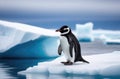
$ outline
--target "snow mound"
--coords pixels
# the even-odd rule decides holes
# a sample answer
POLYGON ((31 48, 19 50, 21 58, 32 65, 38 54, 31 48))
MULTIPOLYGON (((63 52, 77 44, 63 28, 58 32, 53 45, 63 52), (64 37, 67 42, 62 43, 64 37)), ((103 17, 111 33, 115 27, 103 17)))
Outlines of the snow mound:
POLYGON ((20 71, 19 74, 32 74, 30 73, 44 74, 48 73, 49 74, 59 74, 63 75, 66 74, 81 75, 95 75, 110 76, 114 76, 118 75, 116 76, 120 75, 120 51, 114 51, 116 52, 105 54, 100 54, 96 55, 84 56, 84 58, 90 62, 90 64, 82 63, 83 62, 78 62, 73 65, 69 66, 66 66, 60 63, 61 61, 65 61, 65 58, 63 56, 59 57, 52 61, 44 62, 40 63, 39 62, 37 66, 30 67, 28 68, 24 71, 20 71))

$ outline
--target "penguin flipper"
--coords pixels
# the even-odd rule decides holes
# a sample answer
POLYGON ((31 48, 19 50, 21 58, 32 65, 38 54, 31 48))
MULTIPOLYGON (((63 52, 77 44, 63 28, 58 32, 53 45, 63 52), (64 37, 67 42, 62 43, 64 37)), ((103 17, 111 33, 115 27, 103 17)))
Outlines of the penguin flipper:
POLYGON ((60 44, 58 47, 58 53, 60 56, 62 52, 62 48, 60 44))
POLYGON ((73 57, 72 51, 73 53, 73 47, 74 47, 72 42, 70 42, 70 48, 69 46, 70 56, 73 57))
POLYGON ((72 54, 74 45, 73 41, 70 36, 67 36, 67 37, 69 41, 70 46, 69 47, 70 56, 73 57, 73 52, 72 54))

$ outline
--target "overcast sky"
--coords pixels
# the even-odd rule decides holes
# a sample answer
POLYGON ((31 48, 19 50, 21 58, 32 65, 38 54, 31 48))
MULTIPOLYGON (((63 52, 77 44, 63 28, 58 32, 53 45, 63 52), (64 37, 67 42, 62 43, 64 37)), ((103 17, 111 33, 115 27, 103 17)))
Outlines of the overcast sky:
MULTIPOLYGON (((94 22, 96 28, 97 27, 105 27, 103 26, 110 27, 114 26, 119 27, 120 25, 120 0, 0 0, 0 19, 4 20, 13 21, 30 24, 38 26, 44 26, 49 27, 53 26, 54 27, 59 26, 65 24, 72 25, 70 26, 75 26, 76 23, 83 23, 90 22, 94 22)), ((116 29, 118 29, 117 27, 116 29)))
POLYGON ((54 14, 59 13, 69 14, 72 13, 72 14, 75 13, 73 14, 85 13, 89 12, 90 13, 100 13, 109 14, 116 15, 120 14, 120 0, 0 0, 0 10, 19 11, 35 13, 35 12, 39 13, 44 12, 42 13, 46 13, 46 12, 54 14))

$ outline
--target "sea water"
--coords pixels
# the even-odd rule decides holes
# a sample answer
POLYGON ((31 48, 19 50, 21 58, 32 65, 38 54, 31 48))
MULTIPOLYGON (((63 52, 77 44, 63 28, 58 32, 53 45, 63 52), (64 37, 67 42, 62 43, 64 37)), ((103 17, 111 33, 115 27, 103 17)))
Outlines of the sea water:
POLYGON ((0 79, 26 79, 26 76, 24 75, 19 75, 18 72, 22 70, 24 70, 29 67, 36 65, 37 65, 38 61, 39 62, 49 61, 53 59, 53 58, 49 59, 0 59, 0 79))

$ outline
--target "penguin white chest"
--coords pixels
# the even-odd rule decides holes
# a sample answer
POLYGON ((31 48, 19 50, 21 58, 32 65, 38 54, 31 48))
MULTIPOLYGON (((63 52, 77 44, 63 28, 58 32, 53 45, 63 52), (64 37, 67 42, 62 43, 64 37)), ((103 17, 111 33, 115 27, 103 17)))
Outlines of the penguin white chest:
POLYGON ((69 49, 69 44, 67 38, 65 36, 61 36, 60 39, 61 46, 64 53, 70 52, 68 51, 69 49))
POLYGON ((73 51, 73 57, 70 56, 69 46, 70 47, 68 40, 65 36, 60 36, 60 43, 63 51, 66 59, 72 62, 74 62, 74 48, 73 51))

